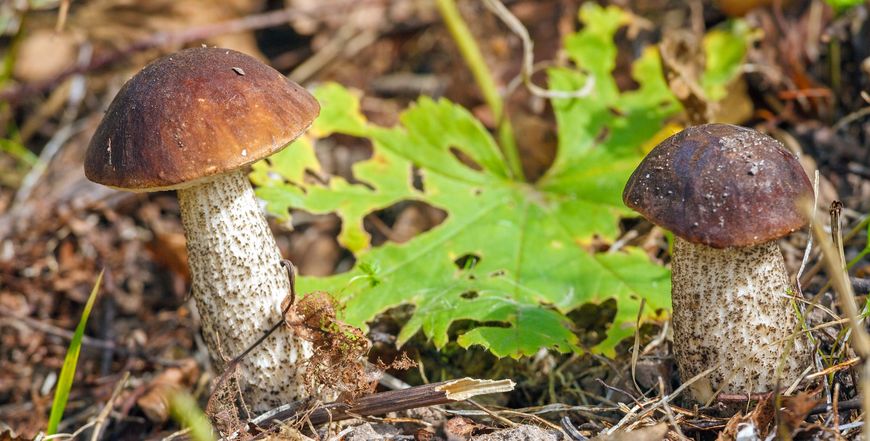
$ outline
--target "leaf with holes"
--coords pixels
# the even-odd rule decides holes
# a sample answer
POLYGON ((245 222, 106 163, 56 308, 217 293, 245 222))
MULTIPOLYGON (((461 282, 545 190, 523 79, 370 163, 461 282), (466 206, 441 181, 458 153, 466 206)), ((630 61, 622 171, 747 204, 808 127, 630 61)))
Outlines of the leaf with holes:
POLYGON ((305 139, 254 167, 251 177, 271 212, 285 217, 291 207, 314 213, 336 213, 342 220, 339 242, 356 255, 356 265, 348 272, 324 278, 301 277, 300 291, 327 290, 345 302, 345 320, 360 327, 383 311, 402 304, 415 305, 415 311, 398 336, 401 344, 421 330, 440 348, 449 341, 451 324, 466 323, 456 341, 464 347, 479 344, 499 356, 531 355, 544 346, 565 352, 582 349, 566 314, 586 303, 616 299, 617 313, 604 341, 593 349, 610 354, 618 341, 632 334, 642 297, 647 300, 646 317, 669 307, 670 278, 668 270, 651 262, 642 251, 629 247, 612 252, 599 252, 593 244, 615 241, 620 217, 631 214, 620 201, 623 184, 644 155, 641 146, 661 128, 666 117, 679 110, 662 77, 656 52, 648 49, 632 66, 637 88, 621 92, 611 74, 616 64, 615 32, 629 21, 629 16, 618 9, 587 3, 580 9, 585 28, 566 40, 567 53, 579 69, 555 68, 548 72, 552 89, 575 90, 594 78, 593 93, 582 99, 555 99, 553 105, 559 127, 558 153, 554 164, 542 179, 535 184, 513 180, 499 147, 485 127, 463 108, 448 101, 421 98, 401 115, 399 125, 389 128, 369 123, 359 110, 359 97, 336 84, 323 85, 315 91, 324 111, 305 139), (373 247, 363 225, 364 216, 403 201, 421 201, 444 210, 448 217, 439 225, 405 243, 373 247), (306 178, 305 170, 321 173, 313 145, 334 134, 367 138, 373 145, 373 157, 353 164, 353 182, 333 175, 327 182, 306 178))

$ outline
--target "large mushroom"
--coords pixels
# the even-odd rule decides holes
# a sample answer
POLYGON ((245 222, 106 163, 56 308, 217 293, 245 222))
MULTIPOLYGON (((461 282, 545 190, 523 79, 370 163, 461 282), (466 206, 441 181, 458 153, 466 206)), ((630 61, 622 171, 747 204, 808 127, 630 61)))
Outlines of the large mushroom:
POLYGON ((672 293, 675 358, 681 378, 686 381, 712 367, 721 366, 708 376, 692 385, 692 395, 697 402, 705 403, 718 391, 739 394, 769 392, 777 385, 780 361, 783 365, 779 384, 787 385, 796 380, 811 362, 812 349, 802 333, 797 336, 787 357, 782 358, 793 333, 799 329, 784 261, 776 239, 802 227, 807 222, 797 205, 801 200, 812 196, 811 184, 796 158, 776 140, 753 130, 728 124, 708 124, 688 128, 664 141, 652 150, 630 177, 623 194, 624 202, 652 222, 673 232, 675 237, 672 261, 672 293))
MULTIPOLYGON (((244 166, 278 151, 303 133, 319 113, 319 103, 306 91, 270 67, 245 54, 220 48, 193 48, 155 60, 125 84, 110 105, 87 150, 84 171, 90 180, 115 188, 139 192, 177 190, 183 225, 185 230, 192 281, 192 293, 201 317, 202 331, 212 358, 221 372, 229 360, 239 355, 281 318, 281 302, 289 292, 288 277, 281 264, 281 256, 246 175, 244 166)), ((247 401, 256 410, 264 410, 276 405, 301 398, 305 393, 302 364, 311 354, 311 346, 287 328, 281 328, 245 357, 238 370, 247 401)))

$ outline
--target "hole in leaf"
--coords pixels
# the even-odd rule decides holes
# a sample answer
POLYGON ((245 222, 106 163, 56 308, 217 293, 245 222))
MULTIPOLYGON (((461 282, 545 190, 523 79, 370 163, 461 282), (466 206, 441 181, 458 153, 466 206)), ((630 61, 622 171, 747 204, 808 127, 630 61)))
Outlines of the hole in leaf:
POLYGON ((341 176, 351 183, 370 185, 362 182, 353 176, 352 167, 355 163, 369 159, 373 156, 373 145, 369 139, 353 137, 348 135, 335 134, 318 141, 315 145, 316 156, 324 173, 333 176, 341 176))
POLYGON ((482 167, 475 161, 469 156, 460 150, 454 147, 450 147, 449 150, 457 159, 465 165, 477 171, 481 171, 482 167))
POLYGON ((377 247, 388 241, 399 243, 404 243, 421 234, 439 225, 446 219, 447 215, 445 211, 423 202, 417 201, 402 201, 383 209, 375 211, 367 215, 364 220, 364 228, 372 237, 372 244, 377 247))
POLYGON ((502 321, 479 321, 467 319, 453 321, 448 328, 448 334, 451 341, 455 341, 460 336, 465 333, 477 328, 487 327, 494 328, 510 328, 514 325, 510 323, 502 321))
POLYGON ((596 136, 595 140, 596 144, 599 144, 604 142, 608 137, 610 133, 610 128, 607 126, 603 126, 596 136))
POLYGON ((623 93, 638 89, 640 85, 631 75, 632 69, 632 65, 637 59, 640 54, 638 51, 639 47, 637 42, 644 41, 650 41, 649 39, 653 38, 654 33, 649 30, 638 30, 635 35, 629 35, 627 27, 623 27, 617 31, 614 37, 614 41, 618 50, 616 58, 616 65, 613 74, 618 90, 623 93))
MULTIPOLYGON (((307 35, 301 35, 291 26, 289 22, 282 24, 257 30, 253 32, 254 37, 256 40, 256 45, 279 71, 287 70, 292 68, 299 63, 295 58, 297 56, 295 52, 287 52, 291 50, 307 50, 311 41, 312 37, 307 35)), ((274 1, 262 2, 268 4, 264 7, 268 10, 281 9, 285 7, 283 3, 274 1)))
POLYGON ((478 324, 477 328, 478 327, 484 327, 505 328, 511 328, 512 326, 513 325, 507 322, 493 321, 486 321, 484 322, 477 322, 478 324))
POLYGON ((480 296, 479 295, 478 292, 474 291, 468 291, 461 294, 460 297, 464 299, 471 300, 476 298, 480 296))
POLYGON ((335 214, 323 215, 316 215, 300 210, 293 210, 294 230, 290 232, 279 232, 275 238, 282 255, 286 257, 292 261, 301 275, 319 277, 346 272, 352 268, 355 263, 355 259, 352 253, 338 243, 337 239, 342 223, 341 219, 335 214))
POLYGON ((481 259, 480 256, 472 253, 468 253, 461 256, 455 260, 454 259, 454 263, 459 269, 464 270, 469 270, 473 268, 477 265, 481 259))
POLYGON ((586 303, 570 312, 568 316, 573 322, 575 329, 575 333, 581 341, 584 347, 591 347, 603 341, 607 336, 607 331, 612 324, 614 318, 616 313, 616 300, 611 298, 604 301, 598 304, 592 303, 586 303))
POLYGON ((419 168, 420 167, 412 166, 411 174, 412 178, 412 184, 413 188, 421 192, 425 192, 425 185, 424 181, 423 176, 419 168))

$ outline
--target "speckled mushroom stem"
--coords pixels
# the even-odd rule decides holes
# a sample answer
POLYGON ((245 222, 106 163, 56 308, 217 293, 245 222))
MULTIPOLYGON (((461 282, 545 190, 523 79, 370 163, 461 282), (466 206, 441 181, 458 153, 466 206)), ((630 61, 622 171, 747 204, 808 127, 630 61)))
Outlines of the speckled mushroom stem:
MULTIPOLYGON (((693 398, 700 403, 706 403, 723 384, 722 392, 738 394, 769 392, 776 386, 777 368, 790 335, 796 328, 798 318, 788 297, 789 282, 783 258, 775 240, 754 246, 718 249, 690 242, 676 237, 672 265, 672 291, 674 338, 674 352, 681 379, 687 381, 702 372, 723 362, 721 366, 704 379, 696 382, 691 388, 693 398)), ((812 349, 802 334, 795 338, 791 353, 783 361, 780 385, 787 388, 812 361, 812 349)))
MULTIPOLYGON (((289 282, 285 269, 280 265, 281 256, 245 174, 240 170, 221 175, 193 186, 177 190, 186 237, 192 280, 192 293, 200 314, 204 338, 212 359, 222 372, 227 362, 240 354, 281 318, 281 303, 289 292, 289 282)), ((296 337, 289 328, 281 327, 249 354, 239 366, 239 376, 246 401, 257 412, 304 397, 304 374, 298 364, 312 354, 310 344, 296 337)))

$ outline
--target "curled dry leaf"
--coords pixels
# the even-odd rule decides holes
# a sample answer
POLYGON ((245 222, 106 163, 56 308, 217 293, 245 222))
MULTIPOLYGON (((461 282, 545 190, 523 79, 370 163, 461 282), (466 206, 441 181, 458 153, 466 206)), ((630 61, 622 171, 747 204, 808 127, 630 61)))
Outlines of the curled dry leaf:
POLYGON ((700 84, 700 76, 703 71, 705 58, 700 38, 689 31, 676 31, 665 34, 662 42, 659 47, 663 70, 670 89, 684 107, 690 125, 710 123, 714 104, 709 102, 700 84))
MULTIPOLYGON (((768 394, 756 404, 755 408, 746 416, 739 412, 728 421, 725 428, 717 437, 717 441, 733 441, 750 433, 760 439, 766 439, 775 428, 775 401, 772 395, 768 394)), ((815 397, 817 392, 801 392, 794 396, 781 397, 781 407, 780 414, 781 422, 784 426, 783 431, 790 434, 800 427, 811 410, 820 402, 815 397)))
MULTIPOLYGON (((307 386, 315 388, 324 387, 341 392, 348 400, 372 392, 377 381, 377 376, 367 370, 365 359, 371 345, 361 330, 338 320, 336 316, 337 303, 330 294, 320 291, 315 291, 299 299, 289 309, 285 317, 285 322, 297 335, 313 344, 314 356, 308 360, 312 383, 307 386)), ((286 309, 291 296, 282 303, 282 308, 286 309)))
POLYGON ((820 403, 820 399, 813 397, 818 396, 818 392, 801 392, 796 395, 782 398, 783 409, 781 411, 782 423, 787 427, 789 432, 792 433, 801 426, 806 418, 815 406, 820 403))
POLYGON ((170 367, 154 378, 148 386, 146 392, 135 402, 149 420, 158 423, 167 422, 169 415, 169 400, 173 394, 190 387, 199 375, 199 369, 194 359, 186 359, 177 367, 170 367))
POLYGON ((444 431, 449 441, 462 441, 470 439, 474 434, 479 433, 479 429, 483 427, 467 417, 457 416, 450 419, 444 424, 444 431))

